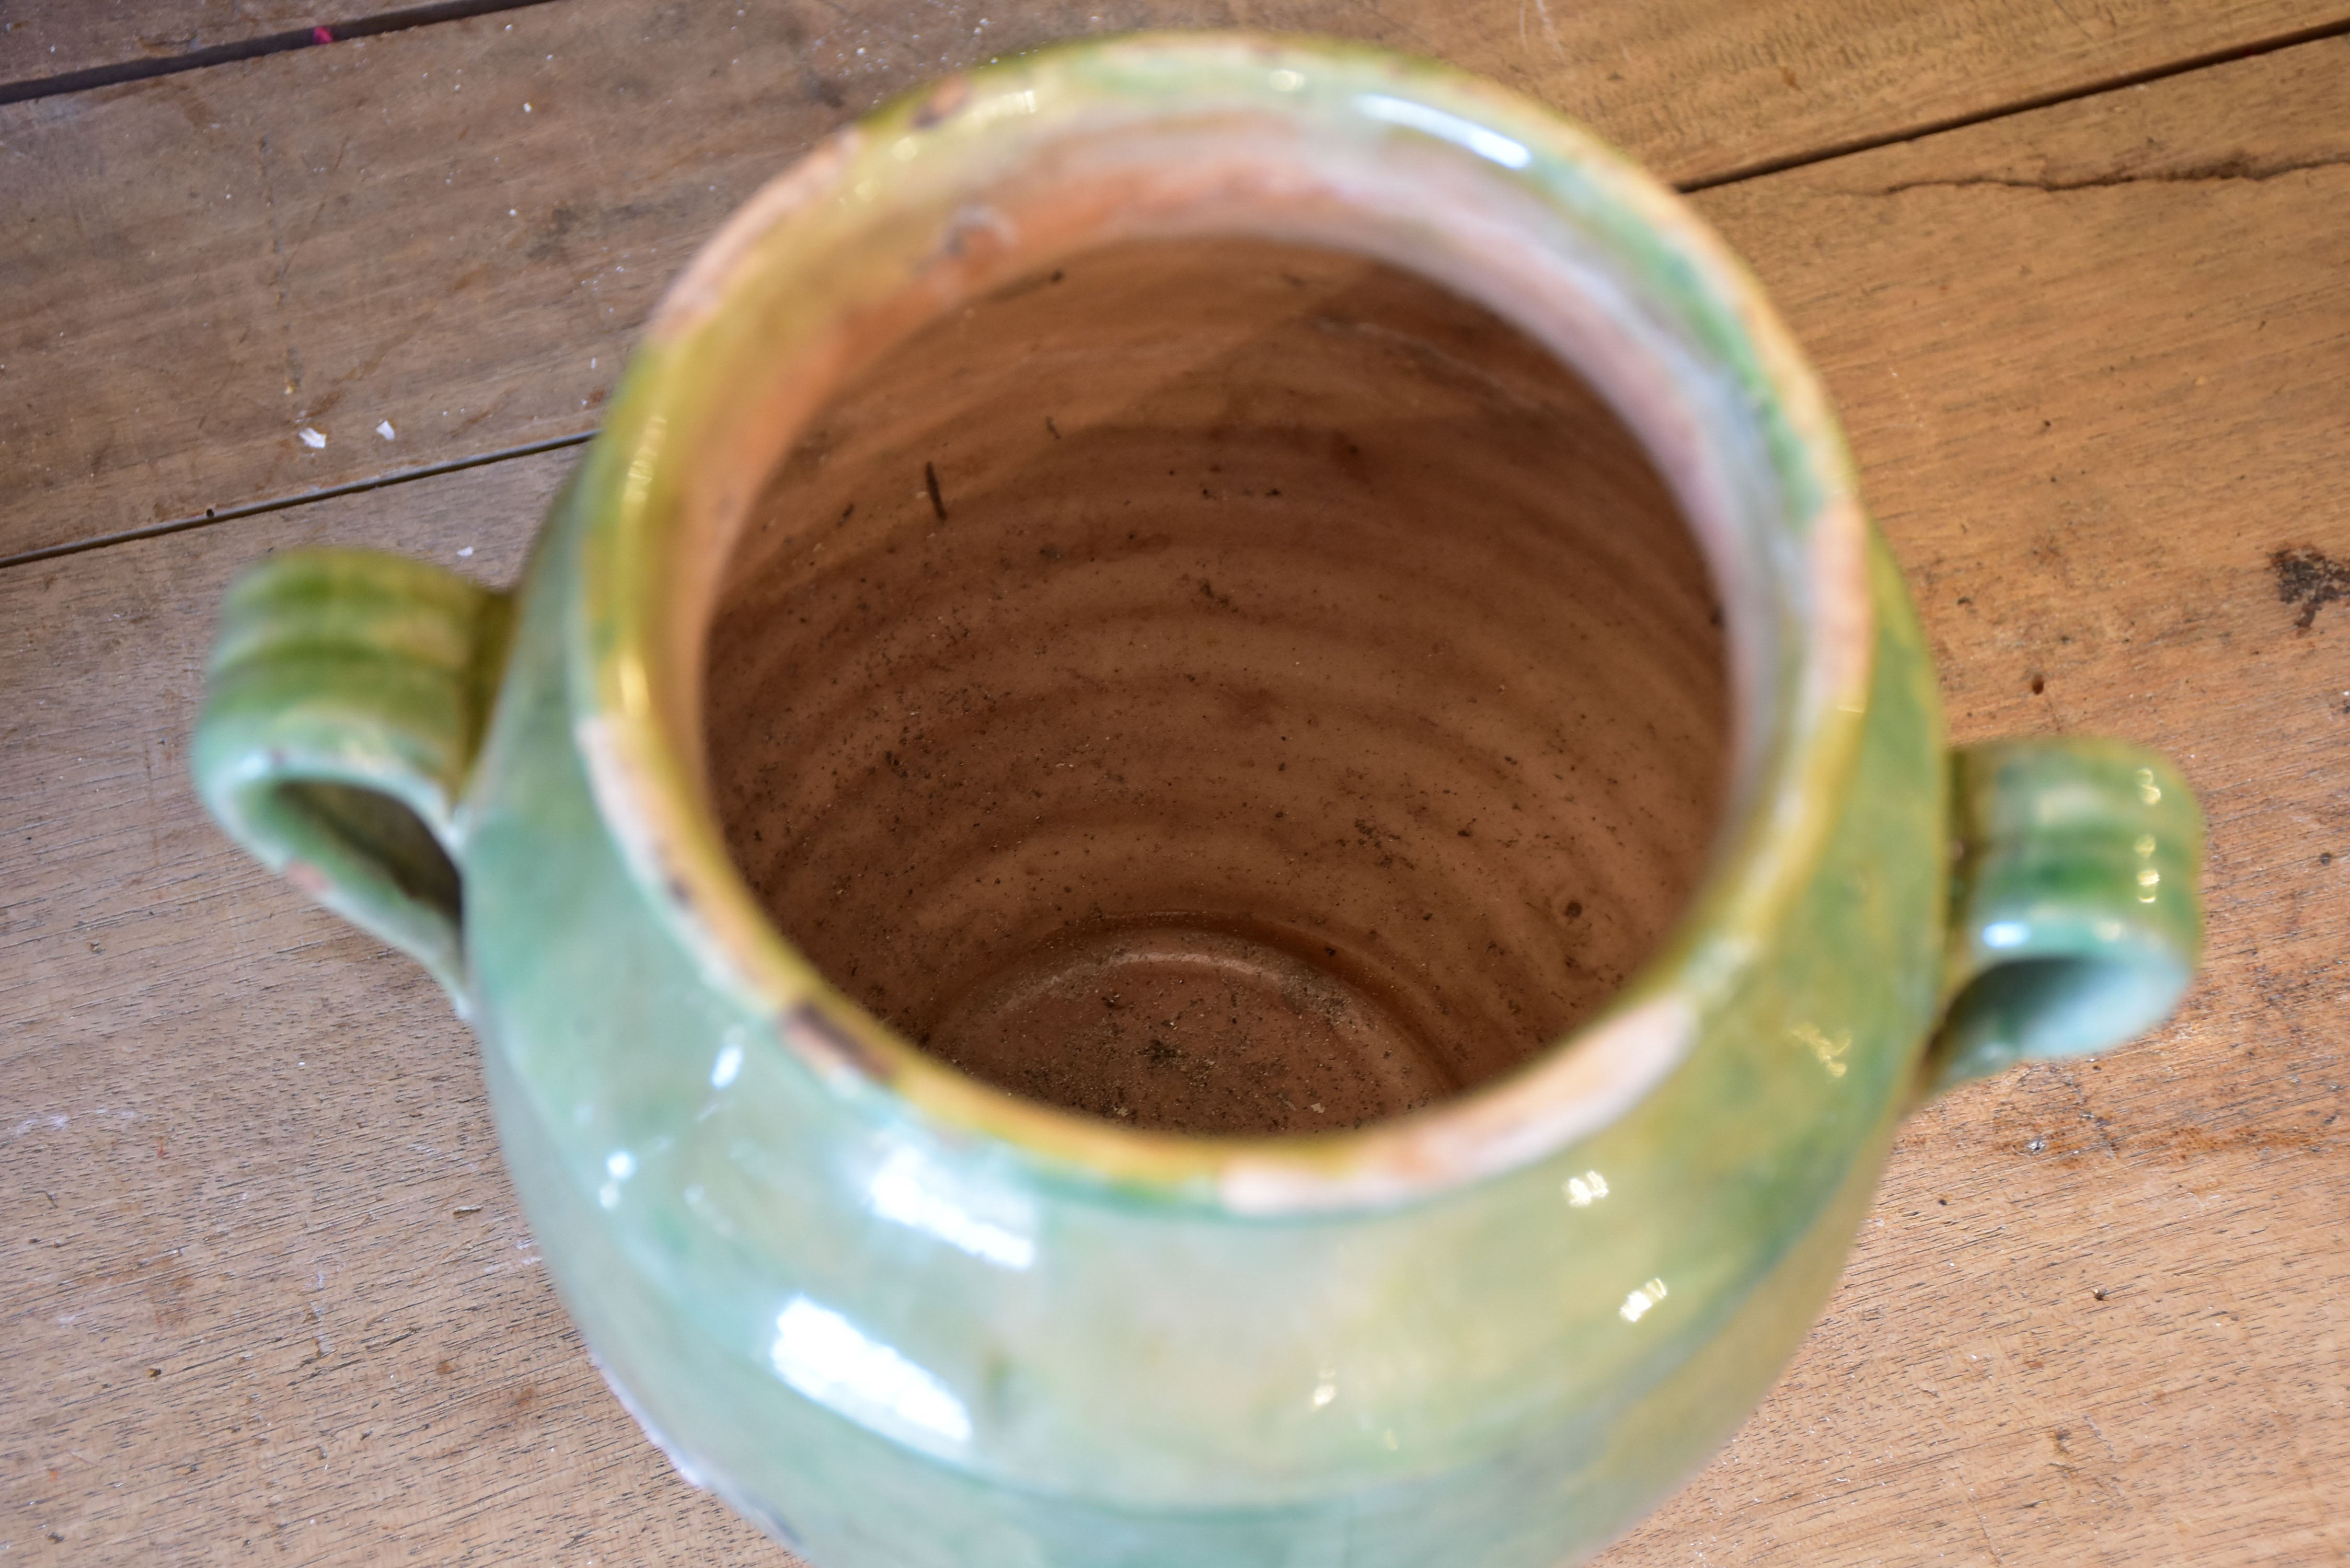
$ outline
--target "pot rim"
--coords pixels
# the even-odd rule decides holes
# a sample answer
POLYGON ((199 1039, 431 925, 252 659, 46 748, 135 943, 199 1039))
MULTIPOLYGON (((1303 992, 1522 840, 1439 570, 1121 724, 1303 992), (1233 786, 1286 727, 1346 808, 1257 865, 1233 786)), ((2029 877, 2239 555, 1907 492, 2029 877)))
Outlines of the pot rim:
POLYGON ((1392 1206, 1529 1165, 1616 1121, 1690 1056, 1712 1018, 1768 952, 1833 827, 1865 719, 1875 634, 1865 514, 1843 438, 1814 374, 1744 266, 1682 199, 1595 136, 1536 103, 1450 68, 1356 46, 1241 33, 1080 41, 945 80, 840 130, 771 182, 706 244, 658 307, 571 496, 581 576, 566 629, 573 726, 601 817, 642 894, 712 986, 773 1027, 750 1045, 795 1057, 837 1096, 878 1121, 1121 1197, 1272 1217, 1392 1206), (1140 1131, 1001 1092, 918 1049, 835 988, 785 938, 732 861, 707 792, 701 720, 702 641, 733 533, 764 473, 835 388, 942 310, 1079 250, 1127 237, 1204 234, 1303 238, 1393 260, 1472 296, 1546 342, 1596 385, 1658 461, 1707 554, 1725 610, 1734 695, 1733 784, 1705 876, 1664 942, 1598 1013, 1497 1080, 1413 1113, 1346 1131, 1247 1138, 1140 1131))

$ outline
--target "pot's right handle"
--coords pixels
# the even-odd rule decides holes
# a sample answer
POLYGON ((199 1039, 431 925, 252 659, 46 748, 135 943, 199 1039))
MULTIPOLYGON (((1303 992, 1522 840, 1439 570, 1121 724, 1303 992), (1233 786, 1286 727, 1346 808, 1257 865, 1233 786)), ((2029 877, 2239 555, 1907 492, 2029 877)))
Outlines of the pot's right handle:
POLYGON ((1953 759, 1954 867, 1944 1022, 1928 1056, 1926 1087, 1935 1092, 2018 1062, 2095 1053, 2133 1037, 2168 1018, 2192 978, 2201 945, 2202 921, 2198 883, 2204 837, 2200 809, 2175 767, 2155 753, 2118 742, 2085 738, 2003 740, 1957 750, 1953 759))

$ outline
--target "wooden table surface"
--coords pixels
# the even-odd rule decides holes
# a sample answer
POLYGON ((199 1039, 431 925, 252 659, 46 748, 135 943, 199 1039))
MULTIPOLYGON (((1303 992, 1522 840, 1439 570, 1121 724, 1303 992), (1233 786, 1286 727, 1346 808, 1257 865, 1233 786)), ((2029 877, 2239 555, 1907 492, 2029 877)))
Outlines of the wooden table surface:
POLYGON ((788 1563, 669 1469, 602 1387, 552 1294, 496 1156, 473 1044, 419 971, 265 877, 208 826, 188 790, 184 750, 218 591, 240 563, 294 543, 364 540, 506 582, 653 298, 723 215, 827 128, 938 71, 1077 33, 1221 21, 1344 34, 1451 58, 1582 117, 1682 185, 1756 267, 1828 379, 1939 659, 1956 738, 2074 730, 2123 734, 2178 756, 2210 814, 2209 967, 2177 1021, 2099 1061, 2017 1070, 1937 1102, 1907 1127, 1839 1292, 1774 1395, 1717 1459, 1603 1560, 1631 1564, 2317 1563, 2350 1553, 2350 0, 775 0, 421 5, 343 0, 321 35, 311 0, 33 0, 0 5, 0 1562, 788 1563))

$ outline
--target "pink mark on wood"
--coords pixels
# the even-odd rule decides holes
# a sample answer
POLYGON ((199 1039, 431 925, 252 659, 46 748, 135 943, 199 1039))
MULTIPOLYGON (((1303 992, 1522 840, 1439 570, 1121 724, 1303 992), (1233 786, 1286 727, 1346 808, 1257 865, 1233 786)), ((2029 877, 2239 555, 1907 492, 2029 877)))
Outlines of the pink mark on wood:
POLYGON ((322 25, 314 26, 312 35, 314 44, 321 45, 329 44, 335 41, 330 27, 322 25))

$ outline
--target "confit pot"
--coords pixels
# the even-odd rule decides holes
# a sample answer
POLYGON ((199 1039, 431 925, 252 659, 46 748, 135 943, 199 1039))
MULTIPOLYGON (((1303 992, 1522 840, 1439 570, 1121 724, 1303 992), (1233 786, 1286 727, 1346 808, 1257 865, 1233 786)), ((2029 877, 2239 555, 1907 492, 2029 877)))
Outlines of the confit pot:
POLYGON ((1816 379, 1745 270, 1672 192, 1541 106, 1437 67, 1332 44, 1209 35, 1082 44, 956 78, 841 131, 764 190, 673 286, 512 595, 370 552, 296 551, 260 563, 228 593, 193 753, 199 791, 225 830, 307 893, 425 963, 478 1033, 504 1158, 556 1287, 617 1394, 681 1471, 824 1568, 1550 1565, 1595 1551, 1687 1477, 1760 1400, 1831 1289, 1900 1119, 1931 1092, 2014 1063, 2110 1046, 2166 1016, 2196 962, 2200 817, 2168 764, 2118 742, 2045 738, 1949 750, 1926 648, 1816 379), (1516 1054, 1394 1075, 1259 1064, 1235 1090, 1181 1023, 1203 983, 1230 992, 1226 1052, 1303 1028, 1325 1049, 1517 1030, 1516 1054), (1062 1044, 1110 1051, 1130 992, 1148 1056, 1075 1088, 1053 1076, 1062 1044), (927 1047, 978 986, 994 1011, 965 1053, 927 1047))

